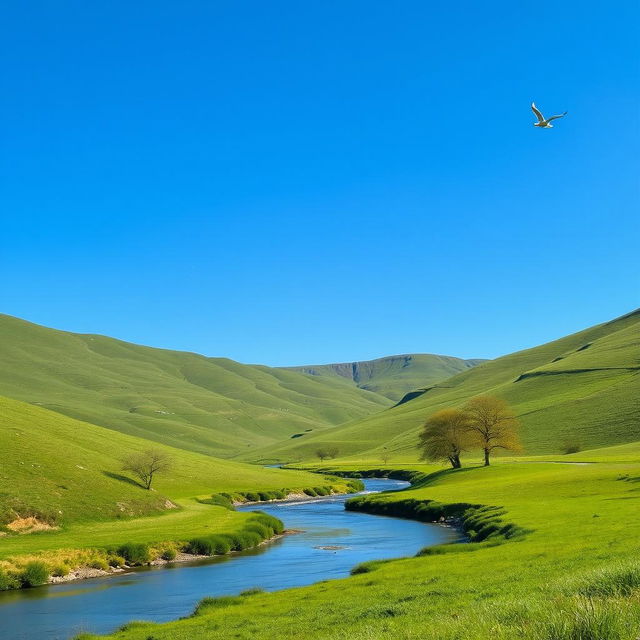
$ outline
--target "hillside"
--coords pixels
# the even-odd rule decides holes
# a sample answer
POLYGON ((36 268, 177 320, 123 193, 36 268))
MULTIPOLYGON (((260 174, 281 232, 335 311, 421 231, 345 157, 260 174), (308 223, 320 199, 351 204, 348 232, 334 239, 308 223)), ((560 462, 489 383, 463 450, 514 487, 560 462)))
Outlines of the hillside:
POLYGON ((0 314, 0 394, 51 409, 74 418, 173 446, 212 455, 228 457, 290 437, 296 433, 322 429, 374 413, 393 404, 387 397, 355 387, 342 377, 314 376, 270 367, 245 365, 223 358, 209 358, 198 354, 145 347, 98 335, 76 334, 47 328, 0 314))
POLYGON ((420 387, 429 386, 482 363, 482 359, 465 359, 429 354, 404 354, 365 361, 320 365, 310 365, 286 368, 286 369, 316 376, 344 378, 357 387, 380 394, 394 401, 398 401, 408 392, 420 387))
POLYGON ((420 425, 429 414, 443 407, 459 406, 472 396, 487 393, 502 396, 513 405, 523 424, 522 439, 527 453, 559 452, 565 442, 576 444, 584 449, 625 443, 640 439, 640 309, 622 317, 546 344, 489 361, 433 386, 411 394, 411 399, 376 415, 346 424, 321 434, 306 436, 284 446, 269 447, 260 452, 263 459, 311 459, 319 446, 330 445, 338 447, 342 455, 377 458, 384 447, 395 457, 416 459, 416 436, 420 425))
MULTIPOLYGON (((215 492, 311 486, 318 484, 318 475, 262 468, 150 443, 143 439, 119 433, 15 400, 0 397, 0 447, 3 452, 0 469, 0 520, 12 512, 16 516, 41 515, 63 527, 77 523, 167 513, 167 498, 177 502, 196 496, 215 492), (145 491, 121 471, 122 459, 130 453, 144 451, 151 446, 165 451, 172 459, 172 472, 158 476, 154 483, 154 491, 145 491)), ((0 547, 7 546, 5 539, 0 541, 0 547)))
MULTIPOLYGON (((146 451, 150 446, 149 441, 78 421, 61 414, 0 396, 0 446, 3 452, 0 469, 0 590, 14 588, 21 583, 6 576, 18 576, 30 560, 44 560, 49 574, 64 564, 64 573, 84 567, 106 569, 107 549, 130 542, 151 546, 150 557, 157 558, 166 547, 176 551, 187 548, 187 541, 198 536, 222 534, 241 535, 252 522, 252 514, 231 510, 210 498, 217 493, 270 495, 304 491, 350 491, 346 481, 304 472, 256 467, 161 445, 153 446, 170 457, 172 469, 154 478, 153 491, 148 491, 121 469, 123 458, 132 453, 146 451)), ((251 547, 260 540, 245 543, 251 547)))

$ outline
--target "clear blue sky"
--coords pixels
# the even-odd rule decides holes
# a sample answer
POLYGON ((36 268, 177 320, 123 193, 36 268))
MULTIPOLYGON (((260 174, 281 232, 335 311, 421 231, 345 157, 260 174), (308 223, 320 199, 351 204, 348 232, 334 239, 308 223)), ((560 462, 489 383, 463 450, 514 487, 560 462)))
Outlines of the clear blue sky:
POLYGON ((26 2, 4 3, 0 16, 1 65, 0 255, 2 311, 57 328, 110 335, 132 341, 275 365, 341 361, 410 352, 433 352, 469 357, 492 357, 537 344, 627 312, 638 305, 639 117, 638 2, 563 2, 546 5, 511 2, 338 1, 321 3, 273 1, 26 2), (545 113, 570 112, 549 131, 533 128, 532 98, 545 113))

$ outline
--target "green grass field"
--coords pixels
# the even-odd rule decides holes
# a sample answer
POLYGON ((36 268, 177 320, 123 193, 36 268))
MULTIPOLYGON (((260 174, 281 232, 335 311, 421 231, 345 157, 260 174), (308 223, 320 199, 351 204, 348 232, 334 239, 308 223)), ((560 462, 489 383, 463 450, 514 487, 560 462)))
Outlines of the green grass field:
POLYGON ((331 445, 339 448, 341 457, 376 459, 385 451, 397 460, 414 460, 418 430, 428 415, 441 408, 461 406, 470 397, 481 394, 493 394, 503 397, 513 406, 523 425, 522 438, 526 454, 559 453, 565 443, 578 444, 583 450, 640 440, 640 310, 622 317, 547 344, 486 362, 415 394, 415 398, 397 406, 320 433, 265 447, 258 452, 244 455, 244 459, 291 461, 300 459, 311 460, 319 447, 331 445))
POLYGON ((248 515, 230 511, 222 507, 199 503, 195 497, 208 498, 212 493, 280 489, 299 489, 341 483, 312 473, 262 468, 151 443, 142 439, 69 418, 55 412, 7 398, 0 398, 0 446, 3 452, 0 470, 0 526, 19 518, 34 517, 57 527, 52 530, 20 535, 4 535, 0 537, 0 560, 28 554, 59 549, 100 547, 128 542, 182 541, 196 535, 241 529, 248 515), (150 446, 163 450, 172 458, 173 469, 165 475, 158 475, 152 491, 144 490, 121 471, 121 461, 128 453, 142 451, 150 446))
POLYGON ((350 381, 354 386, 380 394, 396 402, 402 399, 407 393, 424 386, 432 385, 479 364, 484 360, 476 359, 464 360, 459 358, 429 354, 408 354, 386 357, 368 361, 320 365, 311 365, 287 368, 286 369, 323 377, 338 377, 350 381))
MULTIPOLYGON (((210 640, 259 638, 264 639, 313 637, 329 640, 372 640, 382 638, 406 640, 514 640, 636 640, 640 631, 640 521, 637 516, 640 498, 640 445, 635 444, 562 457, 566 464, 536 460, 501 462, 490 467, 473 466, 457 471, 420 464, 392 465, 399 469, 417 469, 425 473, 438 471, 410 490, 370 497, 371 501, 388 503, 394 508, 409 500, 434 501, 446 504, 464 503, 500 507, 502 522, 515 524, 528 532, 507 541, 497 536, 478 543, 447 545, 423 556, 367 565, 359 575, 307 587, 214 602, 189 619, 163 624, 136 624, 109 637, 120 640, 181 640, 188 637, 210 640), (593 460, 591 464, 574 464, 585 459, 593 460)), ((335 470, 368 468, 372 465, 342 463, 335 470)))

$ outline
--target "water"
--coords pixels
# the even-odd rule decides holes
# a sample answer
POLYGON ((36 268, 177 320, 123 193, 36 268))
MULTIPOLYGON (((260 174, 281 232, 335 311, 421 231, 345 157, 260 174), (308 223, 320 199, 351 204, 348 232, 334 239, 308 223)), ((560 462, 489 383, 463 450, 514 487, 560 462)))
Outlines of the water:
MULTIPOLYGON (((283 521, 288 529, 302 529, 304 533, 285 536, 256 550, 198 562, 140 569, 127 574, 18 591, 0 593, 0 637, 15 640, 65 640, 82 631, 106 633, 133 619, 162 622, 188 615, 202 597, 238 593, 246 588, 259 587, 267 591, 310 584, 322 580, 347 576, 354 565, 368 560, 413 555, 424 546, 439 544, 456 538, 455 533, 447 528, 405 520, 344 511, 344 501, 348 496, 333 496, 324 498, 246 506, 243 511, 260 510, 273 514, 283 521), (336 549, 323 549, 319 547, 340 547, 336 549)), ((366 479, 366 492, 406 488, 407 482, 384 479, 366 479)))

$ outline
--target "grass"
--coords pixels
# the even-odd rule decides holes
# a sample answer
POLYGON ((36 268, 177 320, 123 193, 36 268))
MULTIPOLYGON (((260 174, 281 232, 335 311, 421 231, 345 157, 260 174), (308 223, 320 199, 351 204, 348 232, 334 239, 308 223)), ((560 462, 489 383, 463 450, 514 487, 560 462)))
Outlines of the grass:
POLYGON ((0 539, 0 560, 20 564, 28 557, 45 554, 49 558, 63 550, 79 550, 112 546, 127 542, 156 544, 166 541, 185 541, 199 535, 236 532, 244 529, 251 515, 230 510, 228 501, 210 498, 212 494, 228 493, 236 496, 258 490, 258 498, 305 489, 312 491, 321 484, 336 490, 349 491, 346 482, 305 472, 262 468, 159 445, 173 459, 173 471, 154 480, 154 491, 147 491, 121 472, 121 460, 129 452, 146 450, 151 445, 148 441, 76 420, 48 410, 7 398, 0 398, 0 446, 3 452, 0 470, 0 526, 22 519, 32 518, 53 528, 23 535, 13 534, 6 527, 0 539))
POLYGON ((575 444, 583 450, 627 443, 639 438, 640 405, 637 400, 640 393, 640 309, 623 317, 547 344, 486 362, 415 394, 413 399, 386 410, 307 437, 266 446, 257 453, 247 452, 242 458, 285 461, 313 459, 317 448, 335 446, 344 458, 379 460, 382 454, 389 454, 394 461, 414 459, 418 430, 428 415, 439 409, 460 406, 473 395, 492 394, 503 397, 513 406, 523 425, 522 440, 527 454, 560 453, 566 443, 575 444))
MULTIPOLYGON (((346 579, 272 593, 260 593, 233 602, 233 616, 226 607, 204 606, 197 616, 165 624, 146 624, 108 636, 116 640, 176 640, 187 637, 209 640, 258 638, 263 639, 312 637, 325 640, 368 640, 390 637, 410 640, 512 640, 636 640, 640 632, 640 542, 640 521, 637 517, 640 493, 640 447, 635 447, 636 453, 620 461, 618 447, 593 453, 598 461, 591 464, 559 464, 537 460, 501 462, 489 467, 472 466, 456 472, 417 464, 390 465, 390 470, 421 470, 422 482, 407 491, 379 495, 369 499, 387 506, 412 501, 450 505, 461 503, 499 507, 502 519, 526 530, 526 534, 509 539, 446 546, 446 552, 374 564, 368 570, 346 579)), ((351 471, 367 469, 367 465, 351 464, 351 471)))
POLYGON ((204 454, 227 457, 280 440, 289 439, 293 434, 326 428, 373 413, 392 404, 389 399, 379 394, 357 388, 341 377, 319 377, 288 370, 241 364, 225 358, 209 358, 198 354, 157 349, 128 343, 104 336, 77 334, 45 328, 10 316, 0 315, 0 394, 57 411, 65 415, 132 435, 204 454))

